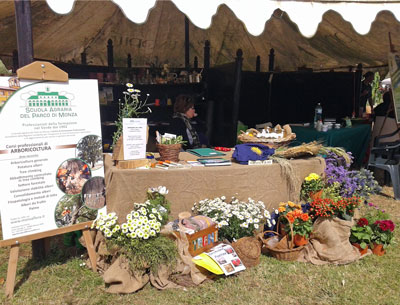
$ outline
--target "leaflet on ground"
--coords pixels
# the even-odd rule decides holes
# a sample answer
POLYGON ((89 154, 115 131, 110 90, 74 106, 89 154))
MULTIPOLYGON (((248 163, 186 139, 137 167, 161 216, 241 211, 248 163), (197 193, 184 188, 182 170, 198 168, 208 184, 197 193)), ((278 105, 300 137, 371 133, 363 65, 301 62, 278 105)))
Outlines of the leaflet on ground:
POLYGON ((235 251, 230 245, 222 243, 212 248, 207 252, 203 252, 203 253, 193 258, 194 263, 201 266, 214 273, 221 274, 230 275, 246 269, 243 263, 235 251), (208 260, 208 257, 212 259, 212 261, 208 260), (220 273, 219 270, 223 271, 220 273))

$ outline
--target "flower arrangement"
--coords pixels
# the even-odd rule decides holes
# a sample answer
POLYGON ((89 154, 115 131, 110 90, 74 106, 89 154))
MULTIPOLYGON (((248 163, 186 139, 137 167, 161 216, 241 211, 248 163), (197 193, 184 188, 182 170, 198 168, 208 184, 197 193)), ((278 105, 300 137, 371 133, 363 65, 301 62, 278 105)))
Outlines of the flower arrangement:
POLYGON ((299 204, 294 203, 291 201, 286 202, 281 202, 278 208, 279 216, 286 216, 279 219, 284 225, 284 231, 287 233, 291 233, 290 224, 292 225, 293 234, 302 236, 308 239, 310 234, 312 230, 313 223, 311 218, 307 212, 303 211, 303 207, 299 204))
POLYGON ((133 270, 146 268, 149 267, 155 270, 162 264, 166 264, 170 265, 174 263, 177 250, 174 242, 166 237, 160 236, 161 227, 169 219, 164 216, 168 213, 168 209, 163 206, 169 204, 164 195, 168 193, 165 187, 148 189, 148 199, 143 203, 134 203, 134 209, 126 215, 126 222, 119 224, 117 215, 113 213, 104 214, 100 213, 98 218, 93 222, 92 227, 101 231, 106 238, 107 248, 117 250, 112 252, 117 252, 128 257, 133 270))
POLYGON ((371 243, 371 239, 373 235, 373 233, 372 229, 369 225, 368 219, 364 218, 360 218, 357 223, 356 225, 351 228, 350 242, 359 244, 360 248, 362 249, 366 249, 369 244, 371 243))
POLYGON ((357 196, 367 200, 371 194, 375 194, 381 191, 381 188, 378 183, 374 178, 372 172, 366 169, 356 170, 349 170, 353 160, 351 153, 347 153, 347 157, 342 154, 339 155, 333 151, 329 151, 325 158, 326 166, 325 173, 327 185, 339 184, 339 192, 340 196, 347 197, 357 196))
POLYGON ((349 198, 343 198, 337 201, 330 198, 318 198, 314 200, 310 203, 310 213, 314 218, 319 217, 326 217, 324 218, 333 217, 338 217, 345 220, 350 220, 353 215, 354 217, 354 212, 356 208, 358 208, 361 202, 360 198, 356 197, 349 198))
POLYGON ((271 220, 271 215, 265 208, 263 201, 256 201, 250 198, 246 201, 241 201, 234 197, 227 203, 225 195, 212 199, 205 199, 195 203, 192 209, 195 213, 210 217, 218 226, 219 230, 218 234, 220 240, 226 239, 230 241, 234 241, 246 236, 252 236, 255 230, 259 230, 262 226, 263 222, 266 222, 269 227, 275 224, 275 220, 271 220))
POLYGON ((391 243, 394 235, 393 232, 395 228, 395 227, 394 223, 390 220, 376 220, 371 226, 373 233, 371 240, 372 243, 378 245, 378 244, 382 244, 384 249, 391 243))
POLYGON ((287 201, 289 202, 282 202, 279 204, 278 211, 280 215, 287 215, 288 213, 302 208, 303 207, 299 204, 296 204, 291 201, 287 201))
POLYGON ((286 223, 285 228, 286 233, 291 233, 290 224, 292 224, 292 228, 294 236, 295 235, 299 235, 307 239, 310 237, 310 233, 312 232, 313 226, 312 220, 308 213, 303 213, 301 209, 296 209, 296 210, 288 212, 286 215, 287 219, 288 219, 289 223, 286 223))
POLYGON ((135 118, 147 113, 151 112, 151 109, 146 105, 149 94, 148 93, 145 100, 141 100, 139 99, 141 91, 133 88, 133 84, 127 83, 126 85, 127 89, 123 92, 124 96, 124 101, 119 100, 119 112, 117 121, 115 121, 116 127, 117 129, 113 135, 113 148, 116 143, 122 134, 123 126, 123 118, 135 118))
POLYGON ((315 173, 310 173, 304 180, 301 187, 301 198, 305 200, 309 198, 311 193, 314 193, 319 191, 323 189, 324 185, 324 181, 323 180, 319 175, 315 173))

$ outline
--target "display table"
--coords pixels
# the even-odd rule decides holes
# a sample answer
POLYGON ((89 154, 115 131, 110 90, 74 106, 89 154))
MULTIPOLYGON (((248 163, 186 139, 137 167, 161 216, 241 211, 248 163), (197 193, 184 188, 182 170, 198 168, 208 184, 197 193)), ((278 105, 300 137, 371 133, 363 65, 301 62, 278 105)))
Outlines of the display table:
MULTIPOLYGON (((155 168, 147 169, 118 169, 112 165, 111 155, 105 154, 105 174, 107 209, 117 213, 119 218, 124 221, 126 214, 132 210, 134 202, 143 202, 146 197, 146 191, 150 187, 166 186, 169 191, 167 198, 171 203, 171 218, 176 218, 179 212, 190 211, 194 203, 205 198, 214 198, 224 195, 228 199, 232 196, 236 196, 240 199, 246 200, 250 197, 255 200, 262 200, 269 209, 278 207, 279 202, 289 200, 288 186, 285 178, 282 173, 281 168, 278 164, 266 165, 242 165, 234 163, 230 166, 200 167, 194 167, 181 169, 171 168, 167 170, 155 168)), ((309 158, 290 161, 301 182, 311 172, 322 174, 326 165, 322 158, 309 158)), ((196 156, 182 151, 180 155, 180 160, 196 160, 196 156)), ((231 153, 225 157, 230 158, 231 153)))
POLYGON ((292 130, 296 135, 296 140, 291 143, 294 145, 299 145, 303 143, 307 143, 313 141, 322 141, 325 146, 339 147, 343 147, 346 151, 350 151, 353 155, 355 164, 361 165, 366 153, 369 144, 371 133, 371 125, 367 124, 359 124, 361 125, 356 125, 350 128, 332 129, 326 132, 318 132, 315 128, 309 127, 291 126, 292 130))

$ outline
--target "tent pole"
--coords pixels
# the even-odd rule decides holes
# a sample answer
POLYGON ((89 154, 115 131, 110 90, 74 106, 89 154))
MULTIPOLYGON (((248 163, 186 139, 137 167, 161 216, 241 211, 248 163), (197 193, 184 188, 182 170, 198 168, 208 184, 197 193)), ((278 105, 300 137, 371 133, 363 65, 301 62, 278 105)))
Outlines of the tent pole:
POLYGON ((33 62, 33 44, 32 31, 31 8, 31 1, 29 0, 26 1, 22 0, 14 0, 15 10, 16 25, 17 39, 18 55, 19 67, 22 67, 33 62))
POLYGON ((189 20, 185 15, 185 41, 184 39, 185 45, 185 69, 188 70, 190 66, 189 57, 189 20))
MULTIPOLYGON (((19 68, 29 64, 33 62, 33 42, 32 31, 31 8, 31 1, 29 0, 26 1, 22 0, 14 0, 15 9, 16 27, 17 38, 18 58, 18 62, 19 68)), ((42 260, 45 256, 45 239, 40 239, 32 241, 32 255, 35 260, 42 260)))

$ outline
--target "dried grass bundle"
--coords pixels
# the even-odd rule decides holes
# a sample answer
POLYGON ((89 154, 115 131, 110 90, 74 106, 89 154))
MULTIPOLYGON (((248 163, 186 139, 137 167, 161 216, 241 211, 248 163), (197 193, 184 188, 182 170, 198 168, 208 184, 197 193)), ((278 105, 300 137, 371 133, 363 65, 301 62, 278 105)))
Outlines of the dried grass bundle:
POLYGON ((313 156, 317 155, 322 147, 322 144, 319 143, 315 141, 312 142, 304 144, 298 146, 285 149, 280 149, 275 152, 275 155, 281 157, 288 159, 293 158, 305 156, 313 156))
POLYGON ((286 158, 275 155, 271 155, 270 159, 279 164, 282 170, 282 173, 286 180, 287 185, 289 193, 289 200, 293 201, 297 201, 300 191, 299 189, 300 185, 300 180, 291 163, 286 158))

